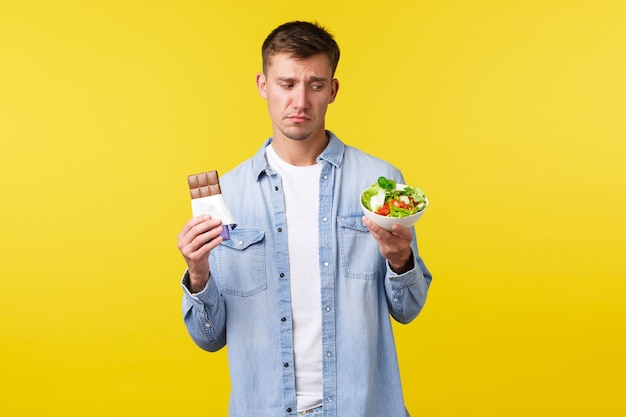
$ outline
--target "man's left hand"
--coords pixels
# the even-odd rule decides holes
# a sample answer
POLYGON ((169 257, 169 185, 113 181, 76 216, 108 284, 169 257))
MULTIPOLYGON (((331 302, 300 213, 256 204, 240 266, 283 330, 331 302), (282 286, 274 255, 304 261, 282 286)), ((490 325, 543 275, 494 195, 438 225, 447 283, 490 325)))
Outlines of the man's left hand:
POLYGON ((372 235, 379 245, 382 256, 387 259, 391 268, 395 273, 400 274, 407 272, 414 267, 412 251, 410 245, 413 238, 410 229, 394 224, 391 231, 386 230, 377 225, 373 222, 365 217, 362 220, 364 225, 368 228, 372 235))

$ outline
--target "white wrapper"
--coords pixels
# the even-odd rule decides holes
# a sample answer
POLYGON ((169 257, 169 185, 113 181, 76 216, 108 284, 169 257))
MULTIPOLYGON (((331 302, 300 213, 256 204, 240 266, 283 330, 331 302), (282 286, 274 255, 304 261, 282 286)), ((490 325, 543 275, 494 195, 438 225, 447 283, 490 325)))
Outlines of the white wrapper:
POLYGON ((222 194, 218 194, 210 196, 197 198, 191 200, 192 208, 192 213, 194 217, 204 214, 210 214, 212 217, 221 219, 224 229, 222 235, 225 240, 229 239, 229 228, 233 230, 236 226, 235 220, 226 204, 222 194))

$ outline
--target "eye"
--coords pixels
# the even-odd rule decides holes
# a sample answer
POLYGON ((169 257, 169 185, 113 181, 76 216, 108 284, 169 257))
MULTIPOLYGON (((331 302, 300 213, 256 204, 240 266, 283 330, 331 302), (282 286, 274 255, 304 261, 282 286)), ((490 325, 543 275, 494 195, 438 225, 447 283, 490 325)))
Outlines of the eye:
POLYGON ((312 84, 312 86, 311 86, 313 90, 318 91, 319 91, 323 90, 324 86, 321 84, 312 84))
POLYGON ((286 89, 288 90, 293 88, 293 84, 291 83, 280 83, 280 87, 284 89, 286 89))

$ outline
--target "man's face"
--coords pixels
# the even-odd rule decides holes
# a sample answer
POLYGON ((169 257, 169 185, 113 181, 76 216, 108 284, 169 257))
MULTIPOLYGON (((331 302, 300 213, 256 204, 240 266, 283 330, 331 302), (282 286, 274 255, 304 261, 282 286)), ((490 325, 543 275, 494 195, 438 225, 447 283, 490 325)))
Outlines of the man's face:
POLYGON ((260 95, 267 100, 269 112, 274 131, 274 136, 281 134, 287 138, 294 140, 303 140, 310 137, 318 138, 325 134, 325 115, 328 105, 334 101, 338 88, 338 81, 332 78, 332 72, 329 58, 324 54, 319 54, 306 58, 296 58, 287 53, 280 53, 272 56, 265 74, 257 74, 257 84, 260 95))

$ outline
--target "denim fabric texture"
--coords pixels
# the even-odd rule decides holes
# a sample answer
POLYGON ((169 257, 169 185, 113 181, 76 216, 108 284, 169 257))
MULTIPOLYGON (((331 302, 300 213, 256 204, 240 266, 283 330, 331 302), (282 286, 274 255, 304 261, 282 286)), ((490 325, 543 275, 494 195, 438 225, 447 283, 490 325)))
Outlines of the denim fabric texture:
POLYGON ((317 408, 304 411, 300 412, 297 413, 298 416, 313 417, 322 417, 323 415, 323 411, 322 407, 317 407, 317 408))
MULTIPOLYGON (((415 268, 401 275, 394 274, 380 253, 378 245, 362 222, 362 210, 359 202, 361 192, 382 176, 404 183, 401 172, 390 164, 345 144, 328 131, 330 142, 318 159, 323 166, 320 178, 319 226, 323 368, 323 417, 407 417, 408 413, 405 407, 391 319, 405 324, 414 319, 423 307, 432 276, 420 258, 416 239, 412 244, 415 268)), ((272 141, 270 137, 255 155, 221 177, 220 182, 224 198, 238 225, 231 233, 231 240, 224 242, 210 254, 211 276, 204 290, 196 294, 189 293, 187 274, 182 279, 183 292, 182 315, 190 336, 198 346, 208 351, 216 351, 228 345, 231 392, 229 407, 229 417, 281 417, 297 415, 291 318, 290 279, 284 199, 280 176, 270 170, 265 159, 265 147, 272 141)), ((197 371, 211 376, 211 370, 199 365, 197 371)))

